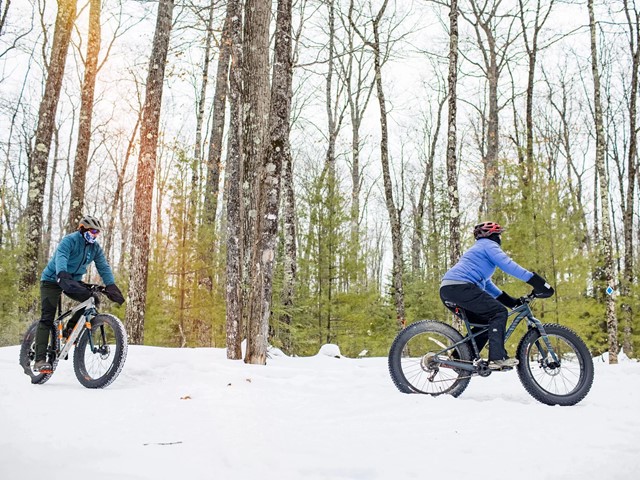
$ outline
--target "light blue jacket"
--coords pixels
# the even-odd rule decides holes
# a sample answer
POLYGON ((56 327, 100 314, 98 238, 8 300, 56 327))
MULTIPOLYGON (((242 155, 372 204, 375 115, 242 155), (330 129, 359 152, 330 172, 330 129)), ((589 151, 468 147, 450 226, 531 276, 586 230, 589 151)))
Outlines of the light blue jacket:
POLYGON ((443 276, 443 280, 461 281, 474 284, 495 298, 503 292, 491 281, 491 277, 497 268, 525 282, 532 277, 533 273, 523 268, 514 261, 503 251, 498 243, 488 238, 479 238, 474 245, 461 256, 458 262, 443 276))
POLYGON ((91 262, 95 262, 97 270, 105 285, 115 284, 115 280, 111 269, 105 257, 103 250, 96 240, 94 244, 87 243, 79 230, 66 236, 61 240, 48 264, 43 271, 41 281, 57 282, 57 275, 61 272, 67 272, 72 275, 73 279, 77 281, 81 280, 91 262))

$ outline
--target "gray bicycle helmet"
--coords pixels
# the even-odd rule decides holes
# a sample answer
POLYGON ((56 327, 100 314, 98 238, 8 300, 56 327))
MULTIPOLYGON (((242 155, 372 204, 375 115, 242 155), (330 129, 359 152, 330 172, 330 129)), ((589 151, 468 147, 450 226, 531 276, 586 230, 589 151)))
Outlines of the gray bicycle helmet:
POLYGON ((102 230, 102 225, 100 221, 96 218, 91 216, 85 216, 79 221, 78 229, 91 229, 102 230))

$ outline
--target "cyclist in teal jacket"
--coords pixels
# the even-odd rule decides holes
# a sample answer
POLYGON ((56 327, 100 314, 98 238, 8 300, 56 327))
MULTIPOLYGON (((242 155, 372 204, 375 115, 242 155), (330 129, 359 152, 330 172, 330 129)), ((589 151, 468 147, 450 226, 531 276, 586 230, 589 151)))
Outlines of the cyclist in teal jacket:
POLYGON ((488 340, 489 346, 489 368, 496 369, 518 365, 518 359, 508 358, 504 345, 505 326, 508 316, 505 307, 514 308, 521 302, 500 289, 491 281, 491 277, 497 268, 531 285, 540 297, 547 297, 553 295, 554 291, 544 278, 523 268, 510 258, 501 248, 501 235, 504 230, 499 224, 492 222, 484 222, 474 226, 474 237, 477 241, 442 278, 440 293, 443 304, 451 303, 464 308, 471 322, 488 324, 489 328, 488 334, 475 337, 480 351, 488 340))
MULTIPOLYGON (((79 302, 87 300, 92 294, 80 281, 93 261, 103 282, 106 286, 106 295, 113 301, 120 304, 124 303, 124 298, 120 290, 115 284, 114 276, 101 247, 96 240, 102 228, 101 222, 94 217, 86 216, 80 221, 77 231, 64 237, 57 247, 54 254, 42 273, 40 289, 41 303, 41 317, 36 334, 35 343, 35 361, 34 370, 44 373, 51 371, 52 367, 46 360, 46 352, 50 334, 53 330, 56 313, 62 293, 79 302)), ((68 324, 69 334, 83 311, 78 311, 68 324)))

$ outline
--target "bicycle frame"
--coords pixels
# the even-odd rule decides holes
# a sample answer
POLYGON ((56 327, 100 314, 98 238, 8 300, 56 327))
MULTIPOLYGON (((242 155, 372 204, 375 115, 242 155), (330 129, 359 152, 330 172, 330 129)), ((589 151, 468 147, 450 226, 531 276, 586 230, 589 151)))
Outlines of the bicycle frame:
MULTIPOLYGON (((90 298, 64 313, 59 316, 55 321, 57 325, 56 358, 64 358, 68 353, 85 328, 91 331, 91 319, 97 315, 96 300, 93 294, 90 298), (83 315, 84 321, 79 318, 74 328, 66 340, 61 350, 58 352, 63 339, 63 319, 72 314, 84 309, 83 315)), ((90 344, 93 351, 93 341, 90 337, 90 344)))
MULTIPOLYGON (((508 317, 516 315, 506 331, 504 339, 506 343, 520 323, 524 320, 527 322, 528 328, 534 328, 538 330, 543 341, 546 347, 546 353, 538 341, 536 344, 545 358, 550 354, 554 363, 559 363, 558 358, 548 338, 547 334, 541 321, 534 316, 527 300, 523 304, 513 309, 508 313, 508 317)), ((475 359, 479 358, 479 350, 475 338, 482 334, 488 332, 489 328, 487 324, 474 324, 469 321, 463 309, 456 307, 456 314, 464 321, 467 331, 467 335, 460 341, 436 353, 437 356, 467 342, 471 343, 475 359), (478 331, 472 332, 472 327, 481 327, 478 331)), ((454 360, 442 359, 438 358, 438 363, 442 365, 471 372, 477 371, 477 366, 475 362, 470 364, 454 360)))

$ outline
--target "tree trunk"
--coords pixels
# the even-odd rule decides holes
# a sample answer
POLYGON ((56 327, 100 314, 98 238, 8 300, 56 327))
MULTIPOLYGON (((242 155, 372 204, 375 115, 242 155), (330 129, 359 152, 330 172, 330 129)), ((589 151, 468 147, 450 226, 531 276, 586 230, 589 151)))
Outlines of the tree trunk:
MULTIPOLYGON (((247 187, 244 205, 248 207, 248 214, 244 219, 246 229, 244 233, 245 252, 249 253, 249 258, 244 259, 248 268, 245 274, 252 290, 248 293, 247 298, 252 299, 261 292, 254 291, 256 275, 266 274, 259 271, 264 260, 253 255, 260 254, 257 246, 262 240, 257 228, 258 222, 263 220, 258 218, 260 185, 265 152, 265 141, 267 133, 269 108, 269 32, 271 0, 247 0, 245 7, 243 83, 245 96, 243 102, 245 109, 244 141, 245 159, 244 177, 247 187)), ((247 321, 247 348, 244 359, 246 363, 265 364, 267 335, 263 332, 264 320, 250 303, 247 321)))
POLYGON ((396 311, 398 328, 402 328, 405 323, 405 310, 403 280, 403 244, 400 215, 393 198, 393 188, 390 171, 388 148, 388 133, 386 103, 382 81, 379 25, 389 0, 385 0, 373 22, 374 41, 372 45, 374 52, 374 66, 377 94, 379 103, 381 134, 380 149, 384 186, 386 204, 391 226, 392 250, 393 254, 392 271, 393 292, 396 311))
POLYGON ((225 293, 226 307, 226 331, 227 359, 241 359, 242 326, 243 312, 243 295, 242 284, 243 280, 244 254, 242 232, 244 223, 242 201, 242 184, 244 163, 243 158, 243 139, 242 135, 244 122, 242 100, 242 17, 241 0, 228 0, 227 15, 231 20, 230 30, 231 46, 230 55, 231 59, 229 96, 230 104, 230 121, 227 154, 227 165, 225 178, 227 211, 227 244, 226 289, 225 293))
POLYGON ((101 0, 90 0, 89 26, 84 78, 82 87, 78 137, 71 190, 70 207, 67 228, 67 232, 75 231, 84 211, 84 205, 85 185, 92 131, 91 132, 96 77, 101 38, 101 0))
POLYGON ((41 248, 42 234, 43 204, 47 174, 48 161, 57 108, 63 79, 68 48, 76 13, 76 0, 58 0, 58 9, 53 42, 44 93, 39 109, 38 122, 35 137, 35 146, 29 158, 29 187, 27 199, 26 217, 31 239, 26 245, 23 266, 23 275, 21 281, 21 288, 26 289, 36 284, 40 261, 39 257, 41 248))
MULTIPOLYGON (((630 134, 628 152, 627 171, 627 189, 623 219, 624 237, 624 272, 622 286, 622 293, 626 298, 630 293, 630 288, 634 281, 634 242, 633 227, 635 196, 635 181, 637 166, 637 105, 640 59, 640 16, 635 9, 629 9, 628 0, 624 0, 625 12, 629 29, 629 46, 632 59, 632 65, 629 101, 629 130, 630 134)), ((627 356, 632 356, 631 328, 633 317, 633 313, 629 301, 625 300, 621 307, 624 314, 623 350, 627 356)))
POLYGON ((458 260, 461 254, 460 221, 460 205, 458 183, 458 172, 456 152, 457 140, 457 96, 458 58, 458 0, 452 0, 449 13, 450 25, 448 86, 448 127, 446 155, 447 187, 450 211, 449 216, 449 226, 450 248, 449 255, 450 265, 454 265, 458 260))
MULTIPOLYGON (((604 263, 603 270, 605 281, 605 288, 615 289, 613 278, 614 264, 612 250, 611 225, 609 199, 609 193, 605 160, 605 153, 606 143, 604 131, 604 122, 601 102, 600 79, 597 48, 596 29, 593 6, 593 0, 588 0, 591 41, 591 58, 594 87, 594 103, 596 142, 596 168, 599 179, 599 193, 601 206, 602 229, 599 241, 600 245, 601 259, 604 263)), ((609 348, 609 362, 615 364, 618 360, 618 327, 613 296, 608 293, 604 295, 609 348)))
POLYGON ((228 2, 225 20, 220 41, 220 49, 217 67, 216 82, 213 103, 213 119, 210 134, 210 142, 207 163, 207 173, 203 212, 203 224, 208 228, 213 230, 218 202, 218 195, 221 165, 222 144, 224 131, 226 104, 231 47, 231 27, 232 19, 231 15, 234 10, 234 2, 228 2))
POLYGON ((295 208, 295 201, 293 177, 293 167, 290 149, 287 156, 284 160, 282 180, 282 189, 284 189, 283 214, 284 242, 283 277, 283 283, 281 301, 284 312, 280 317, 280 321, 286 325, 286 330, 282 336, 282 343, 283 349, 286 353, 291 354, 292 345, 290 328, 292 320, 292 316, 291 311, 294 304, 295 287, 297 278, 297 242, 295 208))
MULTIPOLYGON (((114 194, 113 202, 112 203, 106 232, 104 249, 107 255, 107 258, 111 258, 111 249, 113 244, 115 219, 118 212, 122 207, 123 201, 123 192, 125 180, 125 176, 127 169, 129 160, 132 154, 142 118, 142 112, 139 112, 133 130, 129 139, 122 167, 120 169, 117 174, 116 188, 114 194)), ((123 256, 124 251, 121 251, 121 256, 123 256)), ((124 229, 124 224, 120 226, 124 229)))
POLYGON ((260 182, 258 188, 258 205, 256 250, 252 285, 251 289, 252 297, 250 317, 252 324, 257 320, 257 325, 247 345, 247 351, 245 359, 246 363, 266 364, 267 340, 271 310, 273 270, 275 262, 280 198, 280 181, 282 165, 290 161, 289 124, 292 90, 292 64, 291 53, 292 7, 291 0, 278 0, 275 39, 275 50, 269 123, 269 143, 264 162, 260 169, 260 182))
POLYGON ((162 100, 164 76, 172 24, 174 0, 160 0, 158 8, 157 20, 147 78, 141 129, 140 153, 137 170, 133 220, 131 230, 135 232, 131 244, 131 257, 128 307, 126 311, 127 332, 131 343, 142 344, 144 340, 144 325, 146 306, 149 249, 150 243, 152 203, 156 166, 159 125, 162 100))

